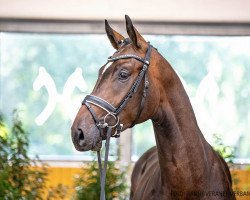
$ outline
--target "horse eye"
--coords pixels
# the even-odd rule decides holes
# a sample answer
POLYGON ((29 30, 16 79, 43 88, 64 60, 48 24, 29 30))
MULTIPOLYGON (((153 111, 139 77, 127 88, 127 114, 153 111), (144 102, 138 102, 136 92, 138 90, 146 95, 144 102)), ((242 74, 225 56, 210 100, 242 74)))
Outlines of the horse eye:
POLYGON ((126 80, 129 76, 129 74, 127 72, 123 71, 121 71, 119 75, 119 79, 124 80, 126 80))

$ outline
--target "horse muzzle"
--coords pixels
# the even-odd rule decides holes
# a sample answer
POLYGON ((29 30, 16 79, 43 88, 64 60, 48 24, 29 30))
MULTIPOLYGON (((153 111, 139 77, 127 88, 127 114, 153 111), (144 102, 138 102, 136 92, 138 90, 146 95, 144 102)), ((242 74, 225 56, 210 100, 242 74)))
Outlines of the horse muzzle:
POLYGON ((84 131, 84 129, 79 126, 77 127, 73 127, 72 125, 71 131, 71 135, 72 141, 76 150, 79 151, 90 151, 88 150, 98 151, 101 149, 102 145, 102 139, 99 134, 99 130, 95 127, 92 127, 88 132, 84 131))

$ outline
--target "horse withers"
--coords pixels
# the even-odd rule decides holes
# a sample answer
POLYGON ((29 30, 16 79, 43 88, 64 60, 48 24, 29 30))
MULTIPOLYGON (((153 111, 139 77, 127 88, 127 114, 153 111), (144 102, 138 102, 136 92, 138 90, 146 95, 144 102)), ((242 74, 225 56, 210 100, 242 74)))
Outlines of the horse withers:
POLYGON ((100 68, 98 80, 91 94, 84 101, 75 119, 71 130, 72 140, 76 149, 80 151, 86 151, 90 150, 99 151, 101 147, 103 139, 106 139, 107 127, 114 127, 111 132, 111 135, 117 135, 118 128, 123 130, 150 119, 152 119, 156 141, 156 146, 147 151, 136 163, 131 178, 131 188, 130 199, 132 200, 199 199, 235 199, 232 189, 232 184, 230 172, 226 163, 212 148, 205 139, 199 128, 189 99, 179 78, 176 73, 170 65, 161 55, 158 51, 147 43, 141 35, 133 25, 129 17, 126 16, 126 27, 129 38, 125 38, 120 34, 111 28, 106 20, 105 26, 107 35, 112 45, 116 51, 107 64, 100 68))

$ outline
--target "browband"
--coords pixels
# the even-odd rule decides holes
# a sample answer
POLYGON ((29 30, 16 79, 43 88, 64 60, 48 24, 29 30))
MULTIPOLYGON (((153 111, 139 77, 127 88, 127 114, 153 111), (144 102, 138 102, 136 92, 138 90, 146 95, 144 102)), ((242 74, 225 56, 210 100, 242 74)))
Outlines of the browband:
POLYGON ((133 58, 148 65, 149 65, 149 61, 140 57, 136 55, 130 54, 125 54, 127 55, 122 55, 115 57, 110 56, 107 61, 110 62, 115 61, 120 59, 124 59, 133 58))

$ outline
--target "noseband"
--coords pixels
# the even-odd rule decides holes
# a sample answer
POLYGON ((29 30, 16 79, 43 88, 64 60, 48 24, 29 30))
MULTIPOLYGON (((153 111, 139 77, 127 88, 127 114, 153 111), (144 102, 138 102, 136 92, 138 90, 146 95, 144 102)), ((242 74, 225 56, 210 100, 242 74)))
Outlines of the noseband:
POLYGON ((105 200, 105 184, 108 155, 109 149, 110 137, 119 137, 123 127, 123 125, 120 121, 119 114, 124 108, 137 90, 144 77, 144 86, 143 93, 140 105, 136 116, 130 127, 133 127, 140 116, 144 106, 146 96, 149 83, 147 74, 147 70, 150 63, 150 59, 151 53, 153 47, 148 43, 148 48, 146 53, 145 58, 140 57, 136 55, 131 54, 127 54, 114 57, 115 56, 109 56, 107 64, 110 62, 114 62, 121 59, 129 59, 133 58, 143 63, 143 66, 133 84, 127 94, 116 108, 111 104, 105 100, 99 97, 92 95, 87 95, 83 101, 82 100, 82 105, 85 105, 91 114, 100 133, 100 137, 104 140, 106 139, 106 143, 105 146, 106 150, 105 152, 104 167, 102 168, 101 158, 100 151, 97 151, 99 168, 100 172, 101 182, 101 191, 100 200, 105 200), (103 110, 107 113, 102 119, 98 118, 91 105, 97 106, 103 110), (115 122, 113 123, 108 123, 108 117, 114 118, 115 122), (107 127, 107 133, 108 134, 104 135, 104 131, 107 127), (112 135, 111 135, 113 128, 116 132, 112 135))

